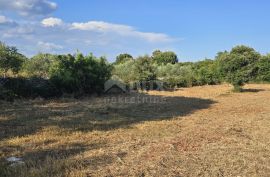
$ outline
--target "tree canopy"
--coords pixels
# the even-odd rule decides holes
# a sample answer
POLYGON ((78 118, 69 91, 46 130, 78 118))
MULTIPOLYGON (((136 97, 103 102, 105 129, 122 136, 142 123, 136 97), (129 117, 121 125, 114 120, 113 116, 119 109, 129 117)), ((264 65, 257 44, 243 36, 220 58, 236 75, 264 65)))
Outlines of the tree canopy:
POLYGON ((258 62, 261 57, 261 55, 252 48, 245 46, 236 46, 229 52, 226 51, 218 54, 217 59, 219 63, 219 65, 220 71, 225 78, 226 81, 230 83, 234 86, 235 90, 239 90, 243 85, 252 79, 256 78, 255 68, 254 66, 256 62, 258 62))
POLYGON ((13 74, 17 74, 21 68, 26 58, 25 56, 19 53, 16 47, 8 46, 3 43, 0 42, 0 68, 3 73, 4 77, 6 77, 7 72, 10 70, 13 74))
POLYGON ((64 92, 73 93, 71 92, 86 93, 101 92, 103 89, 104 83, 110 78, 112 69, 111 65, 107 62, 105 58, 101 57, 102 58, 96 58, 91 54, 87 56, 83 56, 83 55, 79 53, 75 55, 62 55, 58 56, 58 61, 51 71, 51 78, 53 83, 64 92))
POLYGON ((119 54, 116 58, 115 64, 119 64, 124 63, 128 61, 133 60, 133 57, 129 54, 125 53, 123 54, 119 54))
POLYGON ((159 50, 157 50, 153 52, 152 55, 153 62, 157 63, 158 65, 165 64, 174 64, 178 62, 178 60, 177 56, 174 52, 170 51, 162 52, 159 50))
POLYGON ((51 66, 53 66, 55 61, 56 63, 57 61, 57 57, 56 55, 39 53, 31 58, 25 62, 24 67, 24 72, 29 76, 35 76, 45 78, 49 78, 49 74, 51 66))
POLYGON ((4 87, 0 85, 0 94, 5 95, 22 96, 41 96, 48 97, 54 95, 60 95, 64 93, 78 95, 97 93, 103 92, 104 83, 113 76, 121 80, 126 84, 148 83, 149 84, 153 81, 164 82, 169 88, 178 87, 184 87, 219 84, 223 82, 227 82, 233 85, 235 91, 241 91, 242 86, 246 83, 251 82, 270 82, 270 54, 266 55, 262 55, 254 49, 250 47, 241 45, 233 48, 229 51, 218 52, 215 59, 205 59, 201 61, 193 62, 178 62, 177 56, 174 52, 168 51, 163 52, 159 50, 155 50, 151 56, 146 55, 133 58, 130 54, 124 53, 117 56, 115 61, 112 65, 103 57, 96 57, 92 54, 84 55, 80 53, 63 55, 44 54, 40 53, 28 59, 18 51, 16 47, 8 46, 0 42, 0 71, 9 81, 4 87), (2 90, 6 90, 2 94, 2 90))

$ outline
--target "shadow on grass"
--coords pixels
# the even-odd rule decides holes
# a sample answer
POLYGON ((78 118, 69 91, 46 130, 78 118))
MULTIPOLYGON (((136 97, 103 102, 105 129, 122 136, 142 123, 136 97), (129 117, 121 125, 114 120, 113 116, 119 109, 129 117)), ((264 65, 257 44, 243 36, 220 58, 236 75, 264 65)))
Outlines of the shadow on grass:
POLYGON ((105 155, 98 155, 86 158, 81 159, 69 158, 76 155, 81 154, 86 151, 97 149, 103 146, 103 144, 95 144, 87 145, 79 143, 72 143, 67 146, 56 147, 52 148, 35 150, 29 151, 24 152, 22 158, 25 163, 16 167, 9 165, 4 159, 0 159, 0 176, 44 176, 65 176, 71 173, 75 170, 82 170, 86 168, 97 169, 109 165, 115 161, 115 159, 113 156, 105 155))
POLYGON ((139 94, 131 95, 127 94, 126 95, 96 98, 100 101, 96 103, 95 99, 61 101, 57 100, 51 102, 49 101, 32 101, 6 105, 3 105, 3 108, 0 112, 0 138, 3 139, 34 134, 38 131, 49 126, 56 126, 71 131, 91 131, 95 130, 106 131, 119 128, 129 128, 134 124, 145 121, 151 121, 166 120, 187 115, 199 110, 208 108, 215 103, 213 100, 187 97, 167 97, 156 95, 139 94), (147 101, 142 101, 143 98, 147 101))
MULTIPOLYGON (((155 95, 155 96, 144 94, 127 94, 118 96, 106 96, 95 98, 76 100, 28 101, 19 101, 12 104, 11 103, 1 104, 0 117, 0 142, 5 140, 28 135, 33 135, 45 128, 52 126, 57 127, 72 133, 78 131, 90 132, 96 130, 103 131, 107 131, 120 128, 131 128, 134 124, 146 121, 168 120, 176 117, 180 117, 191 114, 199 110, 208 108, 215 103, 213 100, 187 97, 167 97, 155 95)), ((30 172, 36 172, 34 176, 57 176, 67 172, 73 169, 82 169, 86 167, 95 170, 112 163, 119 157, 123 157, 127 154, 121 153, 114 155, 107 154, 92 156, 78 161, 70 158, 88 151, 101 148, 107 144, 104 142, 99 142, 95 144, 91 144, 91 142, 75 143, 69 142, 56 146, 49 146, 49 144, 54 144, 55 140, 48 140, 46 146, 38 145, 38 149, 32 148, 28 149, 24 146, 0 146, 0 152, 4 153, 3 157, 7 157, 15 152, 19 151, 26 163, 20 170, 15 170, 9 166, 4 158, 0 160, 0 177, 2 172, 2 176, 29 176, 30 172)))
POLYGON ((82 153, 87 150, 89 151, 90 150, 98 149, 104 146, 104 144, 97 143, 88 145, 81 143, 71 143, 69 144, 63 145, 46 149, 41 149, 43 150, 38 149, 34 151, 29 151, 25 153, 24 154, 23 156, 25 161, 39 161, 43 162, 44 161, 48 158, 53 159, 65 159, 78 154, 82 153))
POLYGON ((241 92, 245 92, 256 93, 261 92, 266 90, 262 89, 246 89, 244 87, 241 91, 241 92))

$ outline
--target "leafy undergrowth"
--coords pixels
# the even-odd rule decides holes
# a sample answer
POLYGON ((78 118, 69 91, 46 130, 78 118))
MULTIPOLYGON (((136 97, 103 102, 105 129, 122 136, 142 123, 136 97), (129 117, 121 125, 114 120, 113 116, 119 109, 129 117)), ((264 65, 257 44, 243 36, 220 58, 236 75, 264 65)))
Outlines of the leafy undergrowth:
POLYGON ((270 85, 251 84, 246 86, 242 93, 233 93, 228 85, 198 87, 181 89, 171 92, 152 92, 136 94, 122 95, 118 102, 112 101, 110 96, 95 98, 86 98, 79 100, 62 99, 54 100, 17 101, 13 103, 1 102, 0 119, 0 176, 107 176, 270 176, 270 85), (5 160, 11 156, 23 158, 24 164, 13 166, 5 160), (140 101, 144 98, 146 102, 140 101), (154 102, 149 101, 151 98, 154 102))

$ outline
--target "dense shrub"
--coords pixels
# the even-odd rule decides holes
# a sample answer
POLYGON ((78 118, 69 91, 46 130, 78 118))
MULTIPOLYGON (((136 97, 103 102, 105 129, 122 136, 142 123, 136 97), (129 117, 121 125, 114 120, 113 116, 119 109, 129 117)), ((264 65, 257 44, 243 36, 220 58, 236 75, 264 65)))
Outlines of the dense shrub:
POLYGON ((244 46, 236 46, 229 52, 218 53, 217 59, 219 64, 219 68, 221 73, 227 82, 231 83, 236 91, 239 91, 242 86, 249 81, 255 78, 256 78, 256 70, 254 66, 259 61, 260 57, 261 57, 259 53, 257 52, 252 48, 244 46))
POLYGON ((241 91, 241 87, 248 82, 270 82, 270 55, 262 56, 252 48, 245 46, 236 46, 230 51, 219 52, 214 60, 206 59, 202 61, 194 62, 182 62, 178 63, 177 55, 172 51, 163 52, 159 50, 154 51, 151 57, 147 55, 135 58, 126 53, 118 55, 115 63, 109 64, 104 57, 97 58, 91 54, 86 56, 79 53, 75 55, 65 55, 39 54, 29 59, 19 53, 15 47, 8 46, 0 42, 0 70, 3 77, 7 77, 4 85, 0 83, 0 99, 11 100, 15 98, 31 98, 40 97, 47 98, 60 96, 64 93, 79 95, 97 93, 103 92, 104 83, 112 76, 131 86, 134 85, 139 89, 151 89, 154 83, 163 82, 167 88, 182 87, 188 87, 200 85, 207 85, 219 84, 223 82, 231 83, 236 91, 241 91))
POLYGON ((19 98, 37 98, 35 97, 49 98, 61 96, 61 92, 48 80, 41 78, 26 78, 20 77, 18 78, 7 78, 6 77, 4 85, 3 83, 1 87, 2 95, 7 92, 8 97, 19 98))
POLYGON ((26 57, 19 53, 16 47, 14 47, 8 46, 1 42, 0 43, 0 70, 2 74, 3 72, 3 77, 7 77, 6 76, 9 70, 10 71, 14 74, 17 74, 20 70, 23 64, 26 59, 26 57))
POLYGON ((152 58, 153 62, 159 65, 164 64, 174 64, 178 62, 178 60, 177 56, 174 52, 170 51, 162 52, 159 50, 157 50, 152 53, 152 58))
MULTIPOLYGON (((105 81, 109 79, 111 74, 111 65, 108 64, 104 58, 96 58, 92 55, 84 57, 81 53, 75 56, 71 55, 62 55, 57 57, 50 67, 48 75, 49 75, 50 79, 46 79, 41 77, 29 77, 31 78, 20 77, 6 78, 1 91, 0 99, 5 99, 6 101, 9 97, 14 98, 34 98, 39 97, 46 98, 57 97, 62 95, 62 93, 81 94, 102 93, 105 81)), ((48 72, 48 67, 44 65, 45 69, 43 71, 48 72)), ((45 76, 43 72, 40 73, 43 74, 38 76, 45 76)), ((40 64, 38 66, 42 67, 40 64)))
POLYGON ((270 54, 269 54, 266 56, 261 57, 261 58, 255 65, 255 69, 257 70, 256 77, 254 80, 254 81, 259 82, 270 82, 270 54))
POLYGON ((126 83, 156 80, 156 79, 165 83, 167 87, 171 88, 176 87, 188 87, 192 86, 210 84, 208 85, 218 84, 222 82, 222 77, 219 71, 218 67, 218 63, 214 60, 206 60, 199 62, 194 63, 190 62, 182 63, 176 63, 177 58, 170 54, 173 57, 168 57, 163 60, 163 54, 165 55, 169 52, 162 52, 158 50, 154 51, 152 57, 144 56, 145 57, 140 57, 134 60, 131 60, 114 65, 113 75, 117 76, 119 78, 126 83), (166 62, 169 61, 174 61, 169 59, 175 59, 174 62, 166 62), (156 62, 159 61, 165 61, 163 62, 156 62))
POLYGON ((0 100, 11 101, 13 101, 16 97, 12 91, 10 90, 5 89, 4 87, 0 86, 0 100))
POLYGON ((53 66, 55 62, 57 62, 57 55, 39 53, 26 61, 23 66, 22 69, 23 76, 24 75, 28 77, 39 77, 48 79, 51 67, 53 66))
POLYGON ((78 54, 74 56, 72 55, 62 55, 58 57, 58 62, 53 66, 50 74, 52 83, 63 92, 67 93, 86 94, 97 93, 101 93, 104 87, 104 83, 110 78, 112 68, 110 64, 108 64, 105 58, 96 58, 91 54, 87 56, 83 56, 82 54, 78 54))
POLYGON ((137 81, 149 81, 154 80, 156 79, 155 66, 153 65, 150 57, 146 55, 147 56, 142 56, 137 58, 135 63, 134 70, 135 76, 137 81))
POLYGON ((129 54, 125 53, 123 54, 119 54, 116 58, 116 60, 114 64, 121 64, 134 59, 133 58, 130 54, 129 54))
POLYGON ((193 69, 195 74, 195 79, 194 84, 197 85, 211 85, 220 84, 222 81, 221 76, 218 69, 218 65, 216 61, 207 59, 207 60, 202 61, 198 62, 193 65, 193 69))
POLYGON ((195 80, 193 71, 191 65, 183 66, 182 66, 179 64, 174 64, 176 65, 170 64, 166 64, 168 65, 162 65, 157 67, 157 73, 158 79, 166 83, 167 86, 171 88, 176 87, 189 87, 193 85, 195 80))
POLYGON ((136 74, 137 76, 135 65, 135 60, 130 60, 116 65, 115 64, 112 73, 113 76, 117 76, 117 78, 120 78, 123 82, 127 84, 132 82, 136 81, 137 77, 136 74))

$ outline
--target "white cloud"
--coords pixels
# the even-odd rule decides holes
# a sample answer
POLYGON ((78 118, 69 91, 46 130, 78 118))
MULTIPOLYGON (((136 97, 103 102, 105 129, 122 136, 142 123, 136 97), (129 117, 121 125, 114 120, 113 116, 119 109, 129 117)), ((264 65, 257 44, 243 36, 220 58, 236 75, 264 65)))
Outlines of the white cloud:
POLYGON ((134 55, 150 53, 155 49, 170 49, 172 45, 176 42, 173 38, 164 33, 146 32, 142 32, 131 26, 126 25, 109 23, 100 21, 91 21, 84 23, 67 23, 58 18, 46 18, 40 21, 27 20, 28 18, 22 21, 18 21, 16 26, 1 25, 1 22, 4 23, 11 21, 9 18, 0 16, 0 41, 2 41, 17 46, 19 50, 30 57, 38 52, 61 53, 71 53, 76 52, 77 49, 86 54, 92 52, 96 55, 102 55, 112 57, 108 60, 112 61, 115 56, 120 53, 127 52, 134 55))
POLYGON ((63 24, 63 21, 61 19, 57 18, 50 17, 50 18, 43 19, 41 22, 43 26, 48 27, 50 27, 59 26, 63 24))
POLYGON ((5 11, 9 11, 18 13, 20 15, 25 16, 29 16, 33 17, 35 15, 45 15, 49 14, 55 10, 56 10, 57 6, 58 5, 54 2, 47 0, 0 0, 0 10, 5 11))
POLYGON ((34 27, 26 25, 20 25, 22 26, 17 25, 16 27, 13 27, 4 31, 2 37, 5 38, 15 38, 24 37, 34 34, 34 29, 35 31, 34 27))
POLYGON ((41 51, 46 52, 52 52, 56 50, 60 50, 63 49, 63 46, 48 42, 39 41, 38 44, 39 47, 41 51))
POLYGON ((0 24, 6 23, 10 21, 11 20, 7 19, 7 17, 0 15, 0 24))
POLYGON ((142 32, 135 29, 134 27, 126 25, 117 24, 109 23, 101 21, 88 21, 90 22, 82 23, 72 23, 72 25, 71 29, 83 30, 88 31, 93 31, 107 33, 115 33, 124 36, 137 37, 141 38, 150 42, 167 42, 173 40, 168 35, 161 33, 156 33, 142 32))
POLYGON ((133 29, 132 27, 124 25, 114 24, 101 21, 88 21, 90 22, 82 23, 72 23, 72 29, 87 30, 100 31, 104 32, 109 31, 117 31, 121 32, 126 31, 132 31, 133 29))
POLYGON ((6 17, 7 16, 0 15, 0 25, 3 26, 3 25, 6 26, 15 26, 16 24, 17 23, 12 20, 6 17))

